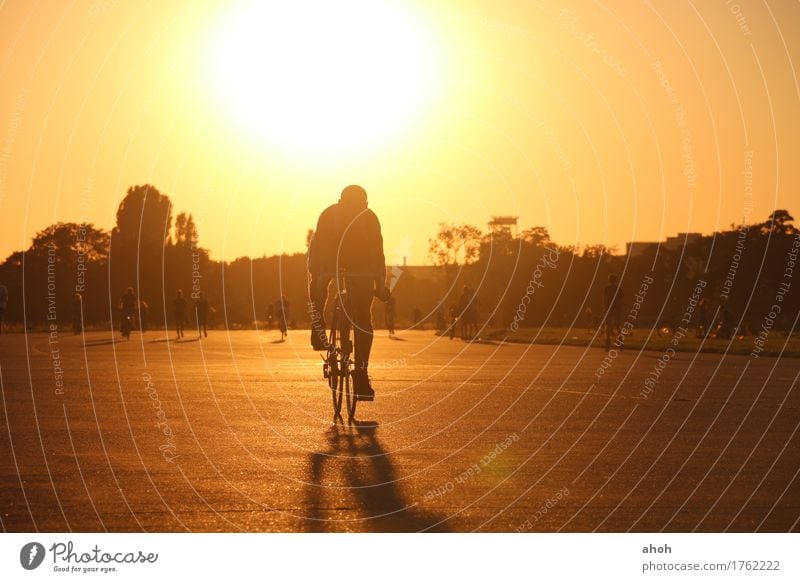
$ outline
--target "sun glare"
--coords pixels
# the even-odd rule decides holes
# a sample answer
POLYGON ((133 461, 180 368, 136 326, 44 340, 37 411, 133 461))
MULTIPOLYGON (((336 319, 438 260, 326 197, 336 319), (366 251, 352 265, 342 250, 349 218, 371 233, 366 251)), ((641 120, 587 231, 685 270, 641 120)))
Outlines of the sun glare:
POLYGON ((274 147, 300 154, 347 154, 375 148, 408 130, 435 93, 439 75, 436 50, 430 34, 411 10, 400 3, 383 0, 284 0, 250 3, 236 8, 221 24, 211 57, 213 82, 224 107, 238 122, 274 147))

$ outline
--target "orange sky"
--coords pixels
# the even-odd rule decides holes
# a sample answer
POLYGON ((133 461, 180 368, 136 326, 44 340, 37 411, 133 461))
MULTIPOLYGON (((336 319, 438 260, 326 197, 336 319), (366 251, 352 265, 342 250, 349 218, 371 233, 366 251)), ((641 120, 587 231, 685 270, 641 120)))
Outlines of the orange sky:
POLYGON ((327 31, 328 17, 314 20, 314 9, 303 13, 308 22, 275 23, 286 36, 277 52, 244 54, 249 75, 240 86, 259 78, 281 105, 298 110, 277 113, 265 98, 268 122, 283 121, 282 133, 263 128, 259 112, 244 108, 223 79, 215 54, 232 22, 253 21, 248 2, 132 2, 128 0, 37 2, 21 0, 0 2, 0 257, 28 246, 35 232, 56 221, 87 221, 110 229, 119 200, 131 184, 152 183, 172 198, 176 211, 194 212, 202 244, 218 259, 300 251, 319 211, 348 183, 362 183, 383 224, 387 261, 427 262, 427 241, 441 221, 469 222, 483 228, 491 215, 518 214, 522 226, 544 225, 559 244, 611 244, 623 249, 628 240, 658 240, 682 230, 710 232, 748 216, 760 221, 778 206, 800 214, 800 97, 796 63, 800 62, 800 4, 793 2, 627 2, 432 1, 372 2, 370 11, 344 14, 348 43, 390 63, 380 50, 391 50, 393 61, 382 70, 353 71, 397 99, 398 121, 383 133, 383 108, 370 118, 349 117, 354 136, 370 135, 357 146, 320 152, 306 128, 291 125, 304 107, 329 106, 352 86, 315 87, 315 60, 329 54, 337 31, 327 31), (278 65, 292 68, 312 89, 297 97, 263 75, 278 65), (391 86, 392 71, 404 68, 414 81, 391 86), (409 30, 390 30, 399 9, 408 18, 409 30), (743 171, 752 162, 752 211, 743 171), (421 96, 413 109, 405 110, 405 89, 421 96), (402 61, 411 52, 418 61, 402 61))

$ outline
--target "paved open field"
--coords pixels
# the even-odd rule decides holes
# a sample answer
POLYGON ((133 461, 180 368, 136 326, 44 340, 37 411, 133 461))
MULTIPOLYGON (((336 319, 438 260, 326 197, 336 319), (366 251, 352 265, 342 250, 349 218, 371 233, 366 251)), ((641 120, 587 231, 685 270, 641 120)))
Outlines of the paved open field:
POLYGON ((659 352, 606 353, 593 348, 449 341, 427 332, 406 332, 398 339, 376 338, 372 374, 378 398, 358 406, 359 425, 334 427, 319 357, 307 347, 307 332, 292 332, 288 342, 278 343, 276 332, 214 331, 207 340, 174 342, 161 332, 135 333, 128 343, 98 331, 82 337, 65 334, 0 335, 1 416, 0 423, 0 517, 5 531, 516 531, 800 531, 800 419, 799 360, 681 353, 659 365, 659 352))

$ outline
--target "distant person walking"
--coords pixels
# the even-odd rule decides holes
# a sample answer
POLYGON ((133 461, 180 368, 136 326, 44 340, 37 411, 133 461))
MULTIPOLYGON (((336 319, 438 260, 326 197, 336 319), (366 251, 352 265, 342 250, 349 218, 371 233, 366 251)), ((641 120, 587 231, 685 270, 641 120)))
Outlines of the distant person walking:
POLYGON ((289 310, 290 304, 283 294, 275 304, 275 310, 279 328, 281 333, 281 340, 284 340, 288 334, 289 310))
POLYGON ((609 351, 611 346, 611 337, 619 334, 621 329, 622 313, 622 307, 624 299, 624 292, 620 289, 617 276, 611 273, 608 278, 608 283, 604 290, 603 300, 605 317, 604 318, 606 340, 605 343, 605 351, 609 351))
POLYGON ((175 299, 173 301, 173 312, 176 323, 176 334, 178 340, 184 337, 184 332, 187 306, 187 302, 183 295, 182 289, 178 289, 175 299))
POLYGON ((394 297, 390 297, 385 304, 385 321, 388 332, 390 336, 395 336, 395 323, 396 303, 394 297))
POLYGON ((3 328, 3 323, 5 312, 7 307, 8 299, 8 291, 5 285, 0 284, 0 334, 2 334, 3 328))
POLYGON ((465 313, 465 316, 467 328, 467 335, 470 340, 478 338, 478 309, 477 298, 473 290, 471 294, 471 299, 467 306, 465 313))
POLYGON ((197 321, 198 333, 198 337, 208 337, 207 330, 207 322, 209 310, 209 303, 203 292, 201 291, 195 301, 194 307, 197 321))
POLYGON ((473 299, 473 291, 468 285, 464 285, 457 304, 458 319, 460 323, 461 335, 462 340, 466 340, 470 339, 471 324, 470 319, 473 314, 469 313, 473 299))
POLYGON ((735 327, 733 321, 733 315, 728 309, 726 305, 723 305, 720 312, 719 321, 716 331, 716 337, 722 339, 731 339, 735 333, 735 327))

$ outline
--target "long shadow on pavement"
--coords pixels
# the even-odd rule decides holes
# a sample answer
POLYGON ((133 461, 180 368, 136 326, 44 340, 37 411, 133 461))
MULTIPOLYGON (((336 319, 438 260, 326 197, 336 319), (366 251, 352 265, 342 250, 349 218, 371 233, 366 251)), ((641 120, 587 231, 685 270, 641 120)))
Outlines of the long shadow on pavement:
POLYGON ((306 506, 310 512, 305 525, 309 531, 378 531, 385 532, 448 531, 441 517, 417 509, 409 504, 399 487, 394 465, 377 436, 378 422, 357 421, 354 425, 347 426, 336 424, 325 432, 328 446, 325 451, 311 453, 309 459, 310 481, 306 487, 306 506), (340 476, 344 478, 344 486, 329 487, 323 486, 322 479, 326 471, 329 482, 340 476), (351 510, 349 514, 339 515, 343 510, 351 510), (352 499, 356 505, 351 507, 352 499))

